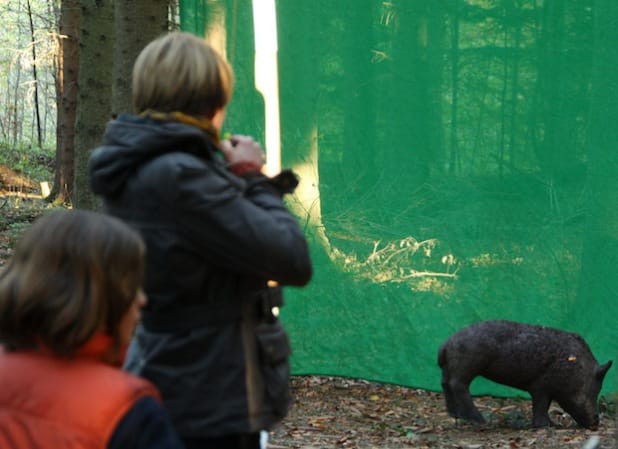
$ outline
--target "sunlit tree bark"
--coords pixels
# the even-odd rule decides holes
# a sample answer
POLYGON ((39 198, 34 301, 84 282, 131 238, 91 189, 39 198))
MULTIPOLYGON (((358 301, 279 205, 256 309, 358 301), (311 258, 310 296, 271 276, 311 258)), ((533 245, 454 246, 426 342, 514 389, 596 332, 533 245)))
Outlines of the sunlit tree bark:
POLYGON ((58 73, 56 77, 57 89, 57 119, 56 162, 54 184, 47 200, 62 204, 71 202, 74 177, 74 148, 77 99, 77 85, 79 69, 79 52, 78 45, 80 14, 80 7, 79 0, 63 0, 61 4, 58 42, 58 52, 57 61, 58 73))
POLYGON ((325 27, 328 19, 323 13, 327 8, 311 6, 305 2, 282 2, 277 9, 280 27, 279 45, 280 91, 282 124, 282 166, 293 168, 300 178, 300 183, 289 203, 296 214, 302 219, 307 231, 328 255, 331 251, 330 243, 325 232, 326 228, 323 222, 323 192, 320 192, 320 178, 321 162, 319 158, 319 145, 320 121, 326 118, 317 116, 320 98, 329 102, 327 96, 319 94, 318 75, 320 63, 312 49, 319 48, 326 52, 328 47, 322 38, 322 34, 316 31, 321 27, 325 27))

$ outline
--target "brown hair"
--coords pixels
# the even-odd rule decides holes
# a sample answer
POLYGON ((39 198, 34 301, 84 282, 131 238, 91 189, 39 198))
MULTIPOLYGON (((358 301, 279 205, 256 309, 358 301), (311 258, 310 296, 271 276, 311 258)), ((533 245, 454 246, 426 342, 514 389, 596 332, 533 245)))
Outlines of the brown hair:
POLYGON ((16 350, 43 347, 60 356, 70 356, 98 332, 103 331, 113 338, 115 352, 120 348, 119 322, 131 306, 142 283, 144 264, 144 244, 139 234, 117 219, 93 212, 75 210, 53 212, 36 220, 27 230, 16 246, 14 254, 4 270, 0 272, 0 341, 7 350, 16 350))
POLYGON ((148 44, 139 55, 134 65, 132 87, 135 112, 140 113, 149 110, 161 112, 180 112, 194 116, 205 116, 211 119, 217 110, 227 105, 231 96, 233 85, 233 71, 224 58, 205 41, 191 34, 182 32, 172 32, 156 39, 148 44))

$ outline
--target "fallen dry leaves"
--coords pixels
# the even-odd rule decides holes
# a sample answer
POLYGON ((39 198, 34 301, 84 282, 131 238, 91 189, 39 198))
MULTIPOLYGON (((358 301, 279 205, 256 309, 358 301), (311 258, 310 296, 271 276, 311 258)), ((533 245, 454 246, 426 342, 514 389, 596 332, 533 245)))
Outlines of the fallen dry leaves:
POLYGON ((530 400, 483 397, 474 399, 477 406, 489 419, 488 425, 478 426, 453 419, 448 416, 440 393, 346 378, 311 376, 299 376, 291 378, 295 402, 287 418, 270 434, 269 449, 311 449, 334 448, 367 449, 379 448, 458 449, 522 449, 526 448, 545 449, 581 448, 590 437, 599 436, 600 442, 598 449, 616 449, 616 424, 611 418, 603 415, 600 428, 596 431, 577 428, 571 418, 556 407, 552 407, 549 414, 559 427, 547 429, 530 429, 531 409, 530 400))
MULTIPOLYGON (((521 399, 475 398, 476 405, 489 419, 489 423, 480 427, 448 417, 441 393, 344 378, 317 376, 299 376, 291 378, 295 402, 287 418, 270 434, 269 449, 319 449, 326 448, 371 449, 375 448, 462 449, 579 449, 592 437, 598 436, 600 444, 593 449, 618 449, 615 417, 602 416, 600 428, 596 431, 577 428, 570 417, 557 408, 550 409, 551 418, 560 427, 536 430, 528 428, 531 418, 530 401, 521 399)), ((44 201, 27 198, 0 196, 0 268, 5 264, 22 230, 48 206, 44 201)))

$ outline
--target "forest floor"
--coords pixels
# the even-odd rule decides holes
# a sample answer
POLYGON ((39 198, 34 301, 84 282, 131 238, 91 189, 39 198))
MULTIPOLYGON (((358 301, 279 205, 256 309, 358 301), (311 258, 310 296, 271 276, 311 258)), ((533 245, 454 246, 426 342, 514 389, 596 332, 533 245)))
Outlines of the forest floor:
POLYGON ((550 409, 550 416, 556 427, 544 429, 531 429, 531 404, 529 399, 482 397, 474 398, 477 407, 488 419, 487 424, 477 425, 455 420, 447 415, 442 393, 346 378, 311 376, 294 376, 292 380, 294 403, 287 418, 270 434, 269 449, 312 449, 333 448, 368 449, 378 448, 459 449, 517 449, 524 448, 547 449, 579 448, 618 449, 615 417, 602 414, 600 426, 595 431, 578 428, 573 420, 554 404, 550 409))
MULTIPOLYGON (((475 404, 488 419, 488 423, 481 426, 455 420, 447 415, 442 394, 423 390, 346 378, 319 376, 293 376, 292 383, 294 402, 287 417, 270 434, 268 449, 308 449, 337 448, 360 449, 386 448, 453 449, 556 449, 561 448, 618 449, 615 403, 603 405, 600 427, 595 431, 578 428, 570 417, 553 405, 549 415, 558 426, 546 429, 530 429, 531 415, 530 399, 475 397, 475 404), (613 408, 611 415, 606 412, 613 408)), ((13 191, 0 191, 0 271, 12 254, 14 245, 27 225, 45 210, 48 204, 30 194, 22 195, 13 191)))

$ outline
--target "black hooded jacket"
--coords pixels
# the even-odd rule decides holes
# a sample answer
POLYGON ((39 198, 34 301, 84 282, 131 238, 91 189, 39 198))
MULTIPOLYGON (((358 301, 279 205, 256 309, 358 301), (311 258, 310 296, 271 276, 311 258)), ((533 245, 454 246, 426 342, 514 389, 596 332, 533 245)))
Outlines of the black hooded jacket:
POLYGON ((90 185, 93 192, 102 197, 107 212, 124 220, 139 230, 147 243, 145 290, 148 300, 127 357, 126 369, 151 380, 159 389, 182 439, 199 439, 268 429, 286 414, 288 402, 289 347, 286 335, 271 308, 282 306, 281 285, 303 286, 310 281, 312 271, 306 239, 296 220, 283 203, 281 186, 266 176, 255 175, 248 179, 235 176, 228 170, 220 152, 209 135, 196 127, 174 122, 161 122, 123 114, 108 124, 102 145, 93 152, 89 162, 90 185))

